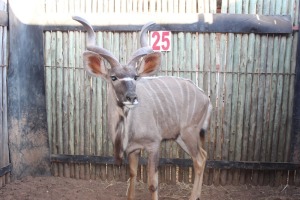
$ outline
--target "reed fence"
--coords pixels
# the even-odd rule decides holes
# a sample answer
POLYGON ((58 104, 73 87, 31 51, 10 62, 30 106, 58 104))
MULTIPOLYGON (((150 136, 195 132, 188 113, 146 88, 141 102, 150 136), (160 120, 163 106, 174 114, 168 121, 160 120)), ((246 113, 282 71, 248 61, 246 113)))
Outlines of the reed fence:
MULTIPOLYGON (((209 132, 207 133, 204 147, 208 153, 208 160, 229 162, 282 163, 291 163, 291 139, 296 57, 298 30, 290 34, 220 33, 172 32, 172 51, 163 53, 163 61, 159 75, 178 76, 191 79, 209 95, 214 108, 209 132)), ((46 30, 44 34, 45 67, 48 129, 51 155, 72 155, 104 157, 112 156, 114 150, 107 134, 107 114, 106 83, 99 79, 89 77, 83 69, 82 54, 85 49, 86 32, 72 31, 46 30)), ((274 15, 290 15, 294 26, 298 25, 299 0, 225 0, 221 1, 211 0, 171 0, 167 1, 129 0, 123 1, 119 0, 109 1, 93 0, 79 1, 75 0, 63 1, 55 1, 45 0, 45 13, 67 13, 71 15, 80 13, 208 13, 249 14, 274 15)), ((233 168, 232 169, 218 168, 207 168, 204 177, 204 183, 209 185, 242 184, 267 185, 292 184, 299 179, 299 169, 279 170, 233 168)), ((52 162, 52 175, 87 179, 118 180, 125 181, 128 177, 127 165, 115 166, 109 163, 105 164, 66 162, 52 162)), ((138 32, 96 31, 97 44, 109 50, 124 64, 138 46, 138 32)), ((162 165, 159 172, 160 181, 170 183, 193 181, 193 171, 191 166, 162 165)), ((189 159, 188 155, 173 141, 162 142, 160 154, 162 159, 189 159)), ((147 181, 146 166, 142 164, 139 168, 139 180, 147 181)), ((142 158, 147 155, 143 151, 142 158)))

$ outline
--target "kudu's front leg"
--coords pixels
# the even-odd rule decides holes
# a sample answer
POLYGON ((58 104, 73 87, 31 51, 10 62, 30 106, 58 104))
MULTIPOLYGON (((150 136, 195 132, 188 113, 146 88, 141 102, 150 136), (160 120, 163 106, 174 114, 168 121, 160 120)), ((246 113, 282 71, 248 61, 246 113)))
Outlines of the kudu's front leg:
POLYGON ((133 200, 135 197, 135 187, 137 175, 138 162, 139 160, 140 150, 136 150, 128 155, 129 164, 130 172, 130 183, 127 192, 127 199, 129 200, 133 200))
MULTIPOLYGON (((149 191, 150 191, 152 196, 152 200, 158 200, 158 172, 159 156, 159 152, 157 151, 158 152, 154 151, 156 152, 149 152, 148 163, 148 183, 149 191)), ((159 149, 158 147, 157 149, 159 149)))

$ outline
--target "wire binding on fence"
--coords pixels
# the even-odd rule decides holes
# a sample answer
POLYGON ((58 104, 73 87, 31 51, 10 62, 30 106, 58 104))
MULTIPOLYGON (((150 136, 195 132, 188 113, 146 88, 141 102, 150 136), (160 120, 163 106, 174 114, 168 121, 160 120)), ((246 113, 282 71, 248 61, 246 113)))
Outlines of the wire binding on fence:
MULTIPOLYGON (((160 70, 160 72, 165 73, 169 72, 170 73, 201 73, 205 74, 214 73, 228 74, 243 75, 286 75, 295 76, 296 74, 296 73, 274 72, 245 72, 223 71, 219 71, 197 70, 160 70)), ((50 68, 61 69, 61 68, 68 69, 77 69, 81 70, 85 69, 82 67, 78 67, 60 66, 49 66, 45 65, 46 68, 50 68)))

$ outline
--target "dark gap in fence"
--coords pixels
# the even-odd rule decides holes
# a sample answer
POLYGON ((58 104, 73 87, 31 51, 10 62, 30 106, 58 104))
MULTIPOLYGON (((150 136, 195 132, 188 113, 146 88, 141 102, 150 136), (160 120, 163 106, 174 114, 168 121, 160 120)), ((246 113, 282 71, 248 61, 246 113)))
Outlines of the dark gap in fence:
POLYGON ((7 174, 8 172, 9 174, 12 170, 12 165, 10 164, 4 167, 0 168, 0 177, 1 177, 7 174))
MULTIPOLYGON (((292 152, 290 155, 290 159, 292 162, 296 162, 300 160, 300 46, 299 42, 300 38, 300 34, 298 34, 297 54, 295 71, 296 71, 295 81, 295 85, 294 90, 295 90, 294 97, 294 102, 292 131, 292 137, 291 148, 292 152)), ((298 25, 300 25, 300 18, 298 18, 298 25)), ((299 5, 298 11, 300 11, 300 7, 299 5)))
MULTIPOLYGON (((207 160, 206 163, 206 167, 212 169, 236 169, 259 170, 300 170, 300 163, 294 163, 272 162, 265 162, 243 161, 227 161, 207 160)), ((114 157, 110 156, 97 156, 75 155, 57 155, 51 154, 51 162, 56 163, 65 163, 88 164, 88 163, 95 164, 115 165, 114 157)), ((160 158, 159 164, 160 166, 169 165, 175 165, 183 167, 193 167, 192 159, 182 159, 172 158, 174 159, 166 158, 160 158)), ((147 159, 143 157, 140 157, 139 162, 140 165, 147 165, 147 159)), ((127 159, 124 159, 123 164, 128 164, 127 159)))

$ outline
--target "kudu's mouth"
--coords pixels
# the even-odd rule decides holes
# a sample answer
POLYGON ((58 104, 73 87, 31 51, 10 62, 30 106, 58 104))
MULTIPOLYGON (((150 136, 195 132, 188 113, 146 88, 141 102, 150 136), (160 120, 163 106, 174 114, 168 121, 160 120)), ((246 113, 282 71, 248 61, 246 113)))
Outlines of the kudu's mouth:
POLYGON ((127 101, 123 102, 123 105, 128 108, 130 109, 134 107, 139 103, 137 99, 136 98, 133 102, 127 101))

